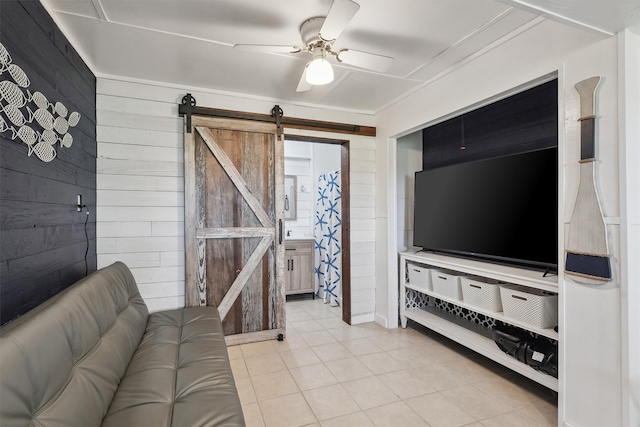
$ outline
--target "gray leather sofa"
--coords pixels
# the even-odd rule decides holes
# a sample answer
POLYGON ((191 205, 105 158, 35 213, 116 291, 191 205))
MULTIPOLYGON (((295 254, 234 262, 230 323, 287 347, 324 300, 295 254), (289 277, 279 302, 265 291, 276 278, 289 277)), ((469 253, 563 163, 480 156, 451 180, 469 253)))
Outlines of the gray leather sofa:
POLYGON ((43 427, 137 426, 154 427, 245 426, 242 410, 232 373, 218 312, 215 307, 185 308, 149 314, 130 271, 123 263, 116 263, 94 273, 78 282, 62 293, 0 329, 0 424, 4 427, 24 426, 43 427))

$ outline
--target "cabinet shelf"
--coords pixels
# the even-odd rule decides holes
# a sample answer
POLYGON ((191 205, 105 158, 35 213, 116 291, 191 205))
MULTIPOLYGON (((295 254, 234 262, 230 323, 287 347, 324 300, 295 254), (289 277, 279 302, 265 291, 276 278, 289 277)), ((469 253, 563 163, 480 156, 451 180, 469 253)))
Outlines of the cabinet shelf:
POLYGON ((501 312, 495 312, 472 305, 460 300, 441 295, 407 282, 407 265, 412 262, 431 267, 444 269, 498 281, 558 293, 558 276, 545 275, 541 272, 514 267, 424 252, 401 252, 400 257, 400 311, 402 327, 406 327, 408 318, 463 345, 553 390, 558 391, 558 379, 545 373, 537 371, 500 350, 491 336, 491 328, 483 321, 479 324, 460 317, 460 308, 468 310, 473 318, 476 312, 486 318, 506 323, 548 338, 559 341, 559 335, 553 328, 540 328, 506 316, 501 312), (458 307, 444 308, 439 301, 433 306, 434 299, 458 307))
POLYGON ((454 299, 429 291, 413 286, 406 282, 405 287, 439 299, 459 306, 495 319, 530 331, 543 336, 556 340, 558 340, 558 334, 553 328, 544 329, 507 317, 501 312, 495 312, 483 309, 479 307, 465 303, 464 301, 454 299))
POLYGON ((407 260, 474 275, 514 284, 518 284, 551 292, 558 292, 558 279, 557 275, 550 275, 544 276, 543 272, 504 265, 448 256, 426 252, 402 252, 399 254, 407 260))

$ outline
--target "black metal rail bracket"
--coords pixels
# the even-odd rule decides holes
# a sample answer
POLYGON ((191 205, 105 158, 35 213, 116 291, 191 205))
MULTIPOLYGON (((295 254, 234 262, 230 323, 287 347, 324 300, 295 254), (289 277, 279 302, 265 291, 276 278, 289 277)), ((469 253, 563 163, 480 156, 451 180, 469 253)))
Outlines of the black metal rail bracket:
POLYGON ((196 105, 196 99, 188 92, 182 99, 182 101, 179 107, 179 114, 185 116, 187 121, 186 124, 186 129, 187 133, 191 133, 191 124, 192 110, 196 105))
POLYGON ((271 115, 274 119, 276 124, 276 128, 277 136, 278 140, 281 140, 282 134, 281 118, 283 117, 283 112, 282 108, 278 105, 276 104, 271 111, 271 115))

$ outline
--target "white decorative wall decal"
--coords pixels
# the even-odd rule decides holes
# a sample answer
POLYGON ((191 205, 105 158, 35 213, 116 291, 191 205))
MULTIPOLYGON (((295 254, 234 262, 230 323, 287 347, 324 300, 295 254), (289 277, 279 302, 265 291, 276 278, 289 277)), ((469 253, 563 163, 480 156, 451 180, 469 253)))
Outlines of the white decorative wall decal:
POLYGON ((54 108, 54 110, 58 113, 60 117, 65 118, 67 117, 68 112, 67 108, 61 103, 60 102, 56 102, 54 108))
POLYGON ((13 133, 12 138, 14 141, 17 136, 26 144, 30 146, 34 144, 37 139, 37 134, 33 129, 28 126, 23 126, 18 129, 17 133, 12 127, 11 130, 13 133))
POLYGON ((29 79, 21 68, 14 64, 12 64, 7 67, 9 73, 14 80, 20 87, 25 88, 31 84, 29 79))
POLYGON ((81 115, 77 112, 72 112, 70 115, 68 120, 69 126, 74 127, 77 125, 80 119, 81 115))
POLYGON ((13 63, 10 54, 0 42, 0 78, 4 79, 0 81, 0 133, 11 132, 10 139, 21 141, 28 146, 28 157, 33 153, 42 161, 50 163, 57 155, 55 144, 59 142, 61 147, 69 148, 73 143, 73 137, 68 132, 70 127, 74 127, 79 123, 81 116, 78 112, 69 112, 66 106, 60 102, 51 103, 44 94, 38 91, 30 92, 27 88, 31 83, 29 78, 21 67, 13 63))
POLYGON ((17 107, 22 107, 27 103, 27 99, 20 88, 15 84, 9 81, 0 81, 0 96, 8 102, 8 103, 17 107))
POLYGON ((32 94, 30 94, 30 100, 31 100, 35 103, 38 108, 45 109, 48 107, 49 103, 47 99, 43 94, 38 91, 37 91, 32 94))
POLYGON ((4 46, 0 43, 0 66, 1 64, 3 69, 7 64, 11 63, 11 58, 8 52, 4 46))

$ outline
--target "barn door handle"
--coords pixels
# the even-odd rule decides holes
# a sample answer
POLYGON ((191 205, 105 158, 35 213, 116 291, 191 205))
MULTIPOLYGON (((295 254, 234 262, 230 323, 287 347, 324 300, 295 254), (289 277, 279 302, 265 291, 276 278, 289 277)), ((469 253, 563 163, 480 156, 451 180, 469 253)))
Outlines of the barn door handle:
POLYGON ((282 244, 283 238, 283 234, 282 219, 279 219, 279 244, 282 244))

